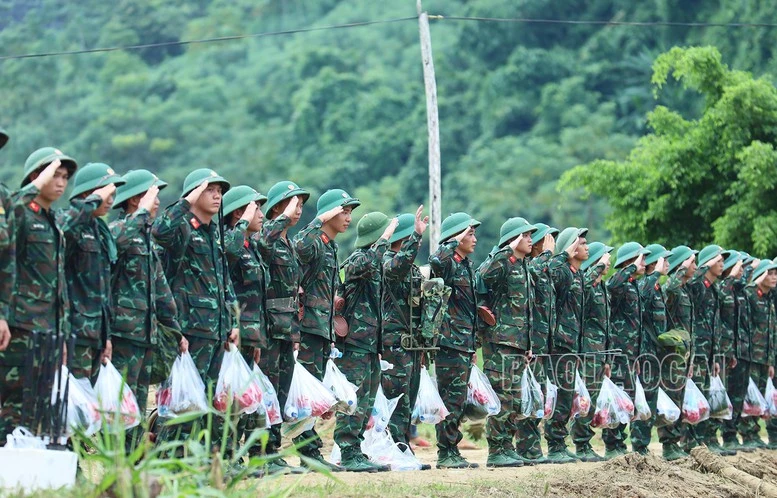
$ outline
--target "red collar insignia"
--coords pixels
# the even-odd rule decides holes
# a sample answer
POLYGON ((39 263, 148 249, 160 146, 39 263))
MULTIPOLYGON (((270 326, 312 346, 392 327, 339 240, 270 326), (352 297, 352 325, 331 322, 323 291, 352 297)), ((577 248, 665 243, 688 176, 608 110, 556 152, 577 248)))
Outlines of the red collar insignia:
POLYGON ((573 273, 577 273, 577 269, 574 266, 570 265, 570 269, 572 272, 573 273))
POLYGON ((514 255, 511 255, 509 258, 510 263, 512 264, 516 263, 517 259, 514 255))
POLYGON ((322 233, 321 236, 321 240, 326 244, 327 244, 331 241, 330 240, 326 233, 322 233))
POLYGON ((658 283, 655 283, 655 289, 656 291, 660 290, 660 287, 658 283))
POLYGON ((454 253, 454 255, 453 257, 455 261, 459 263, 463 261, 463 259, 458 253, 454 253))
POLYGON ((757 290, 757 294, 759 298, 762 297, 763 297, 763 293, 760 288, 755 289, 757 290))
POLYGON ((705 278, 704 283, 705 287, 708 288, 713 284, 708 280, 706 279, 705 278))
POLYGON ((37 203, 35 201, 31 201, 29 204, 30 209, 37 214, 38 213, 40 212, 41 208, 41 206, 37 203))
POLYGON ((628 282, 630 283, 634 282, 634 278, 633 277, 629 277, 628 282))
POLYGON ((191 226, 195 229, 198 229, 201 225, 201 223, 196 219, 198 218, 193 217, 190 221, 191 226))
POLYGON ((244 238, 244 244, 243 244, 245 248, 249 248, 249 242, 248 238, 244 238))

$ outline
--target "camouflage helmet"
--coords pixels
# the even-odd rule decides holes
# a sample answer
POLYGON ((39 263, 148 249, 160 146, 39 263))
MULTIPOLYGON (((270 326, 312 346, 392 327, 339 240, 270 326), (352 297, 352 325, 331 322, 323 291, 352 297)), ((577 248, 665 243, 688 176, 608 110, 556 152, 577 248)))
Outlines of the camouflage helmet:
POLYGON ((614 248, 605 244, 601 242, 593 242, 588 245, 589 249, 589 257, 581 265, 581 270, 585 271, 586 270, 593 265, 598 263, 598 262, 604 255, 604 254, 612 252, 614 248))
POLYGON ((322 194, 317 201, 317 217, 330 210, 338 206, 355 208, 361 205, 359 199, 351 197, 347 192, 341 189, 331 189, 322 194))
POLYGON ((657 341, 660 346, 666 350, 670 351, 683 357, 690 351, 691 341, 689 332, 683 329, 676 328, 661 334, 657 337, 657 341))
POLYGON ((161 192, 168 184, 160 179, 154 174, 147 170, 142 169, 134 170, 127 173, 122 177, 125 183, 117 188, 113 208, 120 208, 126 201, 135 196, 144 193, 153 186, 157 186, 161 192))
POLYGON ((614 267, 618 267, 624 263, 642 254, 647 254, 647 252, 643 246, 637 242, 628 242, 619 247, 616 254, 616 260, 614 267))
POLYGON ((257 192, 256 190, 249 186, 244 185, 240 185, 230 189, 222 198, 223 214, 226 216, 236 210, 246 206, 251 202, 256 202, 259 207, 267 201, 267 197, 257 192))
POLYGON ((70 195, 70 201, 82 194, 112 184, 117 186, 124 185, 125 181, 122 177, 115 173, 113 169, 108 165, 103 163, 88 163, 77 171, 73 179, 73 188, 70 195))
POLYGON ((468 214, 464 212, 458 212, 450 215, 443 220, 441 224, 441 228, 440 241, 443 242, 471 227, 476 227, 480 225, 479 221, 473 218, 468 214))
POLYGON ((500 229, 500 237, 498 245, 503 246, 516 237, 528 232, 533 233, 538 229, 535 226, 529 223, 526 219, 519 217, 513 217, 504 222, 500 229))
POLYGON ((675 270, 680 264, 692 256, 698 254, 698 251, 692 249, 687 246, 682 245, 676 247, 671 250, 672 254, 668 259, 669 269, 670 272, 675 270))
POLYGON ((657 262, 661 258, 668 258, 672 253, 663 246, 659 244, 651 244, 643 248, 650 253, 646 255, 645 262, 646 266, 657 262))
POLYGON ((555 228, 551 227, 546 224, 542 223, 535 223, 536 230, 532 236, 532 243, 536 244, 542 240, 543 240, 546 235, 550 234, 554 236, 558 234, 559 230, 555 228))
POLYGON ((359 221, 357 225, 357 237, 354 245, 357 248, 369 246, 377 241, 389 225, 391 221, 386 215, 380 212, 371 212, 364 215, 359 221))
POLYGON ((61 165, 67 169, 69 175, 72 176, 78 167, 76 161, 70 157, 63 154, 60 150, 53 147, 44 147, 35 151, 29 156, 25 162, 24 170, 23 174, 22 187, 28 184, 31 180, 30 176, 35 172, 58 159, 61 161, 61 165))
POLYGON ((296 196, 301 196, 303 205, 307 201, 310 196, 310 193, 300 188, 296 183, 289 181, 281 181, 272 186, 269 190, 267 195, 268 199, 264 206, 266 214, 269 214, 272 208, 284 200, 296 196))
POLYGON ((560 254, 567 250, 578 238, 587 236, 588 228, 567 227, 558 236, 554 254, 560 254))
POLYGON ((0 149, 4 147, 8 141, 9 140, 9 136, 5 130, 1 128, 0 129, 0 149))
POLYGON ((183 189, 181 195, 182 198, 186 196, 195 189, 205 182, 212 183, 218 183, 222 185, 222 195, 226 193, 230 188, 230 184, 228 181, 211 169, 207 168, 200 168, 189 173, 185 179, 183 185, 183 189))
POLYGON ((415 215, 411 213, 405 213, 398 216, 398 224, 389 242, 392 243, 402 240, 410 236, 415 229, 415 215))

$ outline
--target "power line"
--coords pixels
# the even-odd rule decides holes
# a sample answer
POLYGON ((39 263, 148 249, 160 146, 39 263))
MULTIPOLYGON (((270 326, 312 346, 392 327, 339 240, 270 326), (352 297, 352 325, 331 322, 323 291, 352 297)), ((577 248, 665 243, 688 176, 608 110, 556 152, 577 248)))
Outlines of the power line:
POLYGON ((511 23, 542 24, 583 25, 614 26, 659 27, 698 27, 702 28, 711 27, 738 28, 777 28, 777 23, 727 23, 693 22, 655 21, 626 21, 604 20, 573 20, 551 19, 519 18, 501 18, 454 16, 430 15, 429 20, 444 20, 467 21, 511 23))

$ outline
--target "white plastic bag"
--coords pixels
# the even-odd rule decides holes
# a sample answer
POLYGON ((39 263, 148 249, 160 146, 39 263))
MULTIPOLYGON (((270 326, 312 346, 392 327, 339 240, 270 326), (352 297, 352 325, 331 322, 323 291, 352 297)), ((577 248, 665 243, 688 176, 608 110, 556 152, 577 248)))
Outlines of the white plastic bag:
POLYGON ((325 387, 322 382, 307 371, 299 362, 295 362, 294 371, 287 401, 284 410, 284 419, 288 422, 295 422, 310 417, 319 417, 331 411, 338 401, 330 390, 325 387))
POLYGON ((350 415, 356 412, 358 400, 356 391, 358 387, 351 383, 336 365, 331 358, 327 362, 323 383, 334 395, 337 400, 335 407, 335 411, 350 415))
POLYGON ((366 431, 361 446, 362 453, 366 455, 370 461, 378 464, 387 465, 394 471, 401 470, 420 470, 422 465, 412 453, 409 449, 402 450, 397 443, 394 442, 392 437, 389 432, 385 430, 381 432, 375 431, 366 431))
POLYGON ((710 415, 710 406, 706 399, 701 391, 692 379, 687 378, 683 401, 682 410, 683 421, 691 425, 695 425, 708 419, 710 415))
POLYGON ((680 409, 672 400, 660 386, 658 390, 656 409, 656 419, 654 424, 655 428, 673 425, 679 420, 681 413, 680 409))
POLYGON ((635 394, 634 403, 635 407, 634 414, 631 421, 646 421, 650 419, 652 415, 648 402, 647 403, 645 392, 638 375, 635 378, 635 394))
POLYGON ((727 420, 731 420, 733 416, 733 405, 719 376, 711 376, 710 381, 710 386, 707 399, 710 406, 710 418, 727 420))
POLYGON ((547 420, 551 419, 555 411, 556 406, 558 397, 558 387, 550 381, 549 377, 546 377, 546 386, 545 395, 544 412, 543 419, 547 420))
POLYGON ((213 405, 220 413, 226 413, 231 403, 231 415, 253 414, 262 404, 262 391, 257 379, 253 376, 252 371, 237 347, 233 344, 229 344, 229 350, 224 354, 213 399, 213 405))
POLYGON ((518 418, 532 418, 543 419, 545 411, 545 401, 542 389, 535 376, 530 366, 526 366, 521 378, 521 412, 518 418))
POLYGON ((766 417, 777 417, 777 390, 776 390, 771 377, 770 376, 767 380, 764 398, 766 402, 766 409, 764 415, 766 417))
POLYGON ((65 388, 68 392, 66 436, 70 436, 79 428, 88 437, 101 430, 102 420, 95 391, 88 379, 76 379, 69 371, 64 364, 56 375, 52 388, 51 405, 55 406, 57 398, 63 399, 65 388), (60 377, 68 379, 68 383, 59 384, 60 377), (56 394, 59 389, 59 396, 56 394))
POLYGON ((489 416, 497 415, 501 410, 501 403, 497 394, 491 385, 488 378, 474 363, 471 368, 470 376, 468 384, 467 401, 464 408, 464 417, 472 422, 483 421, 489 416))
POLYGON ((417 424, 421 423, 436 424, 445 419, 450 413, 444 404, 425 366, 422 366, 420 376, 419 388, 414 408, 412 414, 412 423, 417 424))
POLYGON ((390 400, 386 396, 380 383, 377 390, 374 404, 366 428, 365 434, 370 431, 377 432, 386 432, 391 417, 399 401, 403 394, 390 400))
POLYGON ((137 400, 131 389, 124 381, 121 375, 111 362, 107 361, 105 365, 101 365, 100 370, 94 388, 100 409, 106 418, 106 423, 111 424, 115 415, 119 414, 125 429, 130 429, 140 424, 141 414, 137 400))
POLYGON ((253 370, 253 375, 257 378, 262 389, 262 398, 264 405, 268 425, 276 425, 282 423, 282 418, 280 404, 276 391, 268 377, 264 374, 256 363, 254 363, 253 370))
POLYGON ((570 415, 571 418, 585 417, 589 414, 592 403, 590 394, 582 378, 576 369, 575 386, 575 391, 573 397, 571 414, 570 415))
POLYGON ((23 427, 17 427, 12 432, 6 436, 6 445, 2 448, 15 449, 20 449, 24 448, 29 449, 35 449, 46 450, 46 445, 42 439, 42 438, 36 436, 27 429, 23 427))
POLYGON ((741 417, 761 417, 765 415, 767 410, 767 403, 764 397, 759 390, 751 376, 749 379, 748 388, 745 397, 741 417))
POLYGON ((208 405, 204 383, 189 352, 179 354, 175 361, 168 378, 159 388, 156 395, 158 412, 160 417, 172 417, 189 412, 204 412, 208 410, 208 405))
POLYGON ((631 399, 625 391, 613 383, 610 378, 605 376, 597 398, 595 412, 590 425, 595 428, 608 428, 612 429, 616 428, 620 425, 629 423, 634 413, 634 405, 631 399))

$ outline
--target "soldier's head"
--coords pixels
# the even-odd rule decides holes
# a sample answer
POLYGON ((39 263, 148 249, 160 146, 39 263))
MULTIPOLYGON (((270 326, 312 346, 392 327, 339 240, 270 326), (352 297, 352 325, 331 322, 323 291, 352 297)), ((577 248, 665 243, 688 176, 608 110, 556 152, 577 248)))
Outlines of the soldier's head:
POLYGON ((707 279, 717 279, 723 274, 724 261, 729 255, 728 251, 724 251, 719 245, 708 245, 701 250, 698 255, 698 266, 707 266, 707 279))
POLYGON ((392 250, 396 251, 400 248, 403 241, 409 237, 413 232, 415 228, 415 215, 411 213, 404 213, 398 216, 398 223, 394 232, 389 240, 392 250))
POLYGON ((554 254, 561 254, 567 252, 569 262, 579 268, 585 260, 589 258, 589 251, 586 237, 588 232, 588 228, 568 227, 563 230, 558 236, 554 254), (570 253, 574 247, 574 251, 570 253))
POLYGON ((545 247, 545 242, 549 234, 552 238, 559 234, 559 230, 542 223, 535 223, 534 225, 537 229, 532 235, 532 247, 531 256, 537 256, 546 250, 550 250, 550 247, 545 247))
POLYGON ((611 262, 610 259, 610 254, 614 249, 614 248, 603 243, 599 242, 593 242, 588 245, 589 253, 589 257, 581 265, 581 270, 585 271, 592 266, 602 263, 606 266, 601 274, 604 275, 609 271, 611 262))
POLYGON ((342 207, 342 211, 327 221, 324 225, 334 234, 343 233, 348 229, 352 220, 352 210, 361 205, 359 200, 351 196, 345 191, 341 189, 331 189, 322 194, 317 203, 317 217, 339 206, 342 207))
POLYGON ((225 217, 225 221, 231 226, 236 225, 244 215, 248 207, 256 208, 254 213, 248 221, 249 222, 248 231, 254 233, 261 230, 264 219, 264 215, 259 207, 267 201, 267 197, 259 193, 251 187, 245 185, 242 185, 231 188, 223 197, 223 212, 225 217))
POLYGON ((526 219, 519 217, 511 218, 504 222, 500 229, 499 247, 510 246, 517 257, 522 258, 530 254, 532 250, 532 235, 537 229, 534 225, 530 224, 526 219))
POLYGON ((660 244, 650 244, 644 248, 649 253, 645 255, 645 273, 650 274, 654 272, 657 272, 662 275, 667 275, 669 266, 666 260, 673 254, 660 244))
POLYGON ((776 288, 774 287, 777 286, 777 268, 773 268, 773 269, 768 270, 767 277, 764 282, 765 282, 765 286, 770 289, 776 288))
POLYGON ((389 225, 392 220, 382 212, 370 212, 361 217, 357 225, 357 237, 355 243, 355 248, 361 248, 368 247, 378 241, 389 225))
POLYGON ((686 268, 682 275, 682 279, 687 279, 693 276, 697 268, 696 263, 696 255, 698 251, 693 250, 687 246, 682 245, 674 247, 671 251, 671 255, 668 259, 668 272, 675 272, 680 267, 686 268))
POLYGON ((637 242, 627 242, 617 249, 615 267, 618 269, 625 268, 633 264, 636 268, 635 275, 643 275, 645 271, 645 257, 648 252, 642 245, 637 242))
POLYGON ((274 219, 285 212, 294 198, 298 199, 293 210, 287 213, 291 221, 290 226, 295 226, 301 217, 303 205, 308 199, 310 194, 291 181, 283 181, 277 183, 270 188, 267 195, 268 199, 264 207, 268 219, 274 219))
MULTIPOLYGON (((121 178, 125 181, 124 185, 119 186, 116 192, 113 207, 122 209, 129 214, 136 212, 139 208, 141 200, 152 186, 156 186, 159 191, 165 188, 168 184, 149 171, 142 169, 137 169, 127 173, 121 178)), ((155 219, 160 202, 157 195, 150 210, 150 216, 155 219)))
MULTIPOLYGON (((125 181, 121 176, 117 175, 111 167, 103 163, 88 163, 77 171, 73 179, 73 189, 70 196, 70 200, 78 198, 86 198, 97 190, 110 185, 114 185, 119 186, 124 185, 125 181)), ((106 215, 114 204, 114 194, 107 197, 93 213, 94 218, 106 215)))
POLYGON ((70 157, 65 155, 58 149, 51 147, 45 147, 35 151, 25 160, 24 175, 22 182, 22 187, 39 177, 45 168, 55 161, 59 161, 60 166, 57 169, 51 181, 43 185, 38 196, 42 200, 49 205, 59 199, 64 193, 69 179, 75 172, 77 168, 77 163, 70 157))
POLYGON ((458 240, 458 244, 456 251, 466 256, 474 252, 477 242, 476 234, 476 229, 481 223, 465 212, 458 212, 450 215, 441 222, 441 229, 440 242, 445 242, 454 238, 458 240))
POLYGON ((739 279, 742 275, 742 257, 740 252, 733 250, 731 250, 723 262, 723 278, 731 278, 739 279))
POLYGON ((181 197, 185 197, 195 189, 204 183, 208 183, 205 189, 192 206, 192 210, 208 217, 212 217, 218 214, 222 201, 222 196, 229 190, 230 186, 229 182, 214 171, 207 168, 200 168, 190 173, 185 179, 181 197))

